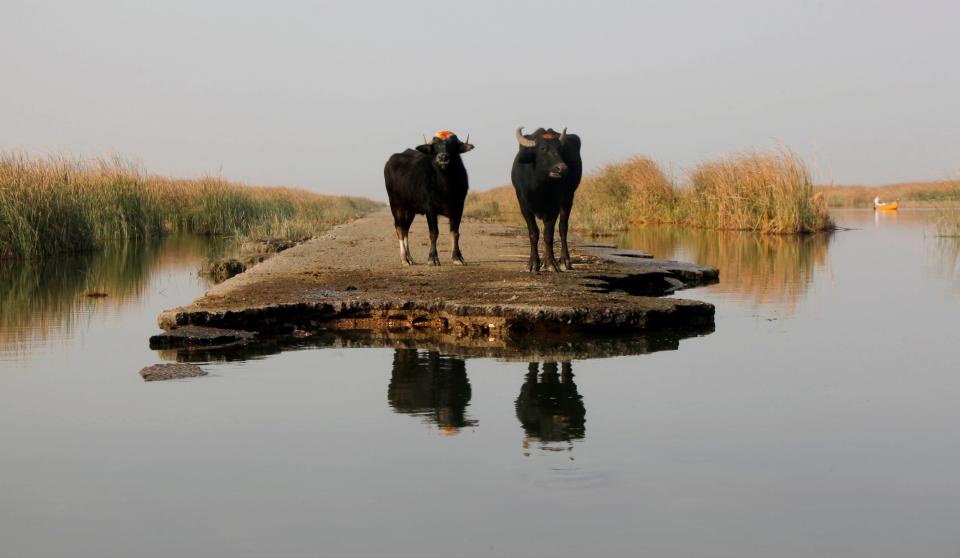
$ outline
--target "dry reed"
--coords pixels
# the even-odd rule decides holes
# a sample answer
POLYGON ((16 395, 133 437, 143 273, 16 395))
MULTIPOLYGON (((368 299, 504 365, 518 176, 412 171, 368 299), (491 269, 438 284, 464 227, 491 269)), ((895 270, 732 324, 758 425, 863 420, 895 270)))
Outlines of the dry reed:
MULTIPOLYGON (((623 162, 608 165, 584 177, 576 196, 570 225, 576 230, 590 234, 609 234, 639 223, 673 223, 702 228, 762 231, 766 233, 804 233, 833 228, 823 196, 815 192, 807 165, 790 150, 766 152, 751 152, 699 165, 689 173, 690 188, 676 187, 655 161, 646 157, 637 156, 623 162)), ((522 223, 512 187, 506 186, 468 196, 464 215, 475 218, 522 223)))
POLYGON ((56 254, 95 250, 115 241, 156 237, 171 231, 181 231, 209 235, 231 235, 301 239, 315 234, 332 225, 355 218, 378 206, 376 202, 360 198, 321 195, 297 189, 250 187, 215 177, 180 180, 148 175, 140 168, 121 159, 99 160, 80 160, 61 157, 36 158, 20 153, 2 152, 0 156, 0 258, 41 258, 56 254))
POLYGON ((815 193, 808 166, 795 154, 787 149, 769 152, 750 152, 717 161, 704 163, 695 168, 690 175, 692 187, 684 196, 685 216, 684 221, 706 228, 729 230, 753 230, 769 233, 805 233, 829 229, 833 226, 823 196, 815 193))

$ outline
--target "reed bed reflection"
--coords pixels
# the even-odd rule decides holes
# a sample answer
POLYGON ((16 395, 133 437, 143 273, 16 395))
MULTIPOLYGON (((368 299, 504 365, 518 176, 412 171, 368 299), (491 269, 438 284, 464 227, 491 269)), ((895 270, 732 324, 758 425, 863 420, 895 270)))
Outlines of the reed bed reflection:
POLYGON ((74 329, 77 321, 87 315, 92 308, 113 312, 142 298, 154 274, 164 269, 194 267, 200 258, 217 256, 231 249, 229 241, 216 241, 206 238, 175 236, 163 240, 117 243, 105 250, 31 262, 10 262, 0 267, 0 351, 21 352, 31 344, 43 342, 58 336, 69 336, 74 329))
POLYGON ((954 292, 960 293, 960 237, 940 237, 936 238, 928 255, 928 268, 933 276, 952 283, 954 292))
POLYGON ((816 270, 827 265, 827 256, 832 233, 823 233, 807 235, 765 235, 748 232, 697 230, 667 225, 635 227, 615 239, 617 245, 650 253, 659 258, 684 260, 718 268, 720 272, 720 282, 708 289, 737 295, 758 305, 783 304, 788 312, 792 312, 796 305, 805 295, 816 270))

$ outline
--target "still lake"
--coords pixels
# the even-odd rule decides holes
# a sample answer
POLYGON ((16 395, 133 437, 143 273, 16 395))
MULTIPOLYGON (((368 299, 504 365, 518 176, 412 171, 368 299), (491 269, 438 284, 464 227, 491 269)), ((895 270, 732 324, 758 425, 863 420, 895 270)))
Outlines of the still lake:
POLYGON ((159 311, 188 302, 210 286, 195 273, 201 259, 229 248, 189 237, 54 262, 39 270, 0 265, 0 556, 491 556, 956 557, 960 551, 960 328, 960 240, 935 238, 932 211, 907 210, 878 216, 871 211, 837 211, 834 218, 849 230, 801 239, 656 227, 637 229, 615 240, 623 246, 720 268, 720 283, 678 294, 716 304, 716 330, 650 354, 562 363, 533 363, 461 358, 410 349, 341 349, 306 347, 248 360, 204 363, 208 377, 146 384, 137 371, 164 358, 146 345, 159 311))

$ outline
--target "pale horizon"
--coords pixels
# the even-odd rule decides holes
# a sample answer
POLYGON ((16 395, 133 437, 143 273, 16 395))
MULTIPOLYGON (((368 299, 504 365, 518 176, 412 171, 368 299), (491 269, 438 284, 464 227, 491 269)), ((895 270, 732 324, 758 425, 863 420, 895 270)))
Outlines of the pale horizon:
POLYGON ((491 2, 480 5, 287 2, 266 7, 237 6, 230 2, 153 4, 112 0, 79 4, 63 2, 13 2, 0 23, 0 42, 8 54, 0 96, 0 149, 90 157, 116 155, 142 164, 150 173, 182 177, 217 175, 251 184, 301 187, 320 192, 384 199, 382 166, 390 154, 418 144, 421 135, 449 128, 478 146, 464 157, 474 191, 508 184, 516 126, 566 128, 581 135, 586 170, 639 153, 657 159, 676 179, 699 162, 746 150, 787 146, 806 158, 821 183, 872 185, 957 178, 960 173, 960 115, 952 108, 960 94, 960 76, 955 72, 960 44, 954 28, 960 6, 950 2, 894 3, 735 2, 717 6, 704 2, 648 6, 630 2, 599 2, 587 6, 569 2, 491 2))

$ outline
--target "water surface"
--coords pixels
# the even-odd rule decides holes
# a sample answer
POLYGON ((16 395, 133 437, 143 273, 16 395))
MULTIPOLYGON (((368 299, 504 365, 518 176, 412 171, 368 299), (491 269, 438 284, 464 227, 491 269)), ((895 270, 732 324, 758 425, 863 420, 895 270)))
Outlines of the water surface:
POLYGON ((342 349, 307 346, 255 358, 204 363, 210 377, 144 384, 136 371, 166 357, 147 348, 159 311, 199 295, 209 285, 194 272, 208 248, 194 242, 176 242, 54 266, 42 272, 4 269, 0 279, 0 445, 0 556, 435 556, 579 556, 586 555, 715 556, 958 556, 960 380, 955 370, 960 284, 957 242, 934 238, 931 214, 917 210, 875 217, 872 211, 837 212, 838 222, 855 230, 803 239, 658 228, 637 229, 617 241, 626 246, 721 268, 721 283, 679 294, 717 305, 716 330, 706 335, 641 344, 650 354, 558 362, 505 362, 405 349, 342 349), (108 297, 82 296, 96 289, 108 297))

